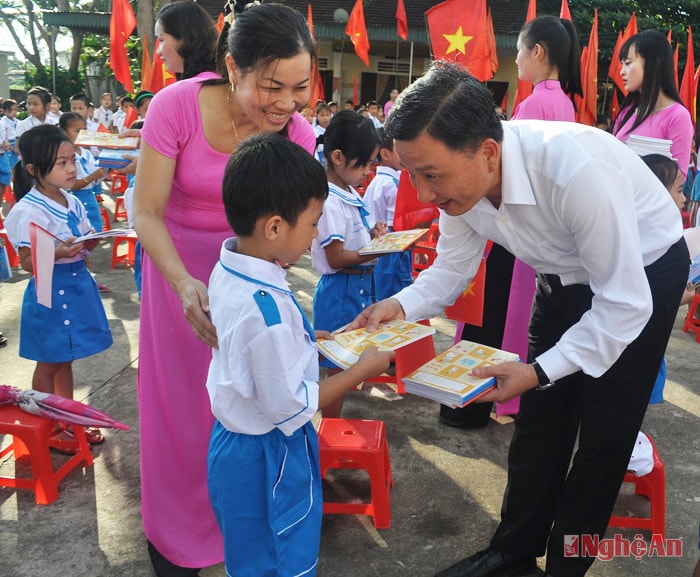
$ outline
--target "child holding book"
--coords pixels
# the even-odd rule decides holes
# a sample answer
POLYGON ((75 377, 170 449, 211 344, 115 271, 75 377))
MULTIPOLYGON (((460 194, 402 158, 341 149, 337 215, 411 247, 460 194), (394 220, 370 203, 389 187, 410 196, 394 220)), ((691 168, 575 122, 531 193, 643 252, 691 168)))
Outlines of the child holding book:
MULTIPOLYGON (((29 280, 24 296, 21 318, 19 356, 37 362, 32 381, 32 389, 69 398, 73 396, 72 361, 101 352, 112 345, 112 336, 98 289, 85 264, 85 258, 99 241, 91 240, 73 244, 75 238, 93 232, 82 204, 67 191, 75 185, 77 173, 73 145, 64 131, 55 126, 42 125, 25 132, 20 141, 21 160, 14 169, 14 189, 17 202, 7 217, 5 224, 11 243, 17 248, 21 267, 28 272, 34 272, 31 245, 30 224, 35 223, 56 237, 55 256, 52 279, 52 307, 48 308, 37 301, 36 275, 29 280)), ((77 442, 68 428, 57 428, 49 446, 70 454, 78 452, 77 442)), ((98 429, 91 427, 85 430, 89 443, 96 444, 105 440, 98 429)))
POLYGON ((321 165, 300 146, 275 133, 261 133, 241 143, 229 160, 223 180, 223 201, 228 222, 238 235, 223 242, 219 261, 210 277, 209 292, 212 320, 217 330, 219 348, 214 350, 206 384, 216 420, 211 435, 208 456, 208 487, 214 512, 224 538, 226 574, 240 576, 279 575, 314 575, 318 560, 322 509, 322 499, 317 438, 311 419, 315 412, 364 380, 385 371, 394 353, 368 348, 352 368, 319 382, 318 352, 315 345, 316 335, 289 287, 278 261, 295 262, 318 234, 317 226, 329 188, 321 165))
MULTIPOLYGON (((393 140, 386 135, 383 128, 377 129, 380 140, 378 160, 379 164, 376 170, 376 175, 368 186, 363 199, 369 211, 369 222, 373 224, 377 222, 385 222, 388 231, 394 232, 393 225, 401 166, 393 145, 393 140)), ((374 294, 377 301, 391 296, 412 283, 412 254, 409 249, 402 252, 388 254, 378 259, 374 269, 374 294)))
MULTIPOLYGON (((362 199, 354 188, 367 176, 378 153, 379 137, 372 122, 353 111, 343 110, 331 119, 324 136, 324 152, 329 190, 318 225, 318 237, 312 242, 312 264, 321 274, 313 299, 313 320, 315 329, 333 331, 352 321, 358 313, 371 304, 373 292, 373 266, 369 263, 376 259, 377 255, 361 255, 357 252, 374 237, 386 233, 386 225, 378 221, 371 229, 367 219, 368 212, 362 199)), ((342 406, 342 398, 324 410, 324 417, 339 417, 342 406)), ((332 375, 339 370, 332 362, 325 360, 320 364, 329 369, 328 374, 332 375)))

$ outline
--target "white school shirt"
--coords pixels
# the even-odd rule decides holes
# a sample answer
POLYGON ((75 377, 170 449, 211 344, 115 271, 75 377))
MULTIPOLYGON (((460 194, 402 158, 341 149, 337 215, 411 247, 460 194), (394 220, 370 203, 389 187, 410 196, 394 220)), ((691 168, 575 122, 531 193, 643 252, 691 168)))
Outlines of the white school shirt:
POLYGON ((388 166, 378 166, 374 177, 367 188, 362 200, 366 204, 369 214, 368 221, 371 227, 379 221, 386 223, 389 227, 393 226, 398 186, 400 176, 400 172, 388 166))
POLYGON ((47 112, 46 116, 45 123, 48 124, 56 126, 59 124, 60 116, 52 112, 47 112))
POLYGON ((276 428, 286 435, 290 435, 310 420, 318 409, 318 385, 319 373, 318 352, 310 332, 310 326, 295 303, 283 269, 275 263, 235 253, 237 238, 230 238, 223 242, 219 260, 210 277, 209 293, 212 321, 216 328, 219 348, 213 350, 206 384, 214 416, 230 431, 251 435, 262 435, 276 428), (263 310, 279 312, 279 322, 270 326, 266 321, 263 310), (257 299, 270 300, 267 307, 259 305, 257 299))
POLYGON ((93 119, 97 125, 101 124, 109 130, 111 130, 114 114, 110 109, 106 109, 101 106, 94 111, 93 119))
MULTIPOLYGON (((31 247, 29 228, 30 223, 34 222, 62 241, 75 235, 68 224, 70 212, 75 216, 77 227, 81 235, 88 234, 92 230, 82 203, 74 196, 62 190, 61 194, 66 198, 68 205, 65 207, 43 195, 34 187, 13 206, 5 220, 5 225, 10 241, 15 248, 31 247)), ((72 258, 63 258, 55 261, 60 264, 80 261, 90 253, 87 249, 83 249, 78 255, 72 258)))
POLYGON ((45 118, 45 122, 41 122, 35 117, 30 115, 24 119, 18 122, 16 126, 16 138, 20 138, 23 133, 34 127, 47 123, 48 115, 45 118))
MULTIPOLYGON (((76 147, 75 157, 77 172, 77 180, 84 179, 98 169, 97 161, 91 151, 81 147, 76 147)), ((96 181, 93 181, 81 189, 77 190, 93 190, 96 185, 96 181)))
POLYGON ((114 114, 112 121, 114 126, 116 127, 120 134, 124 129, 124 123, 126 118, 126 114, 120 107, 114 114))
POLYGON ((11 119, 7 116, 3 116, 0 120, 0 135, 4 134, 4 138, 11 141, 16 139, 16 130, 18 122, 16 119, 11 119))
POLYGON ((367 216, 367 211, 362 199, 354 188, 350 187, 349 193, 329 182, 329 194, 323 206, 323 212, 318 223, 318 237, 312 241, 312 266, 322 274, 335 274, 339 269, 332 268, 328 262, 324 248, 336 239, 344 244, 344 250, 357 251, 371 241, 367 216))
POLYGON ((376 129, 377 128, 382 128, 383 126, 382 122, 375 116, 374 116, 370 114, 369 117, 372 121, 376 129))
POLYGON ((644 268, 662 256, 683 235, 680 214, 665 188, 646 166, 639 156, 613 136, 601 130, 575 123, 527 120, 505 122, 502 149, 502 202, 498 210, 485 197, 463 215, 452 217, 440 212, 440 232, 435 263, 418 277, 415 283, 396 295, 409 319, 429 317, 440 312, 460 294, 477 271, 487 238, 500 244, 539 273, 558 274, 563 285, 588 284, 594 294, 591 309, 563 335, 557 344, 536 359, 553 381, 580 370, 597 378, 613 365, 627 345, 641 333, 653 310, 651 294, 644 268))

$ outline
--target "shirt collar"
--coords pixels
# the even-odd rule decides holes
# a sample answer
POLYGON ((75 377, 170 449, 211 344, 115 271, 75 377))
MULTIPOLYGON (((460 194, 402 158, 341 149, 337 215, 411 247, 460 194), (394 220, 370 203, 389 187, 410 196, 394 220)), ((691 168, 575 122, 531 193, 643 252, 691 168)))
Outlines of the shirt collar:
POLYGON ((524 155, 517 126, 517 120, 502 124, 504 129, 504 136, 501 153, 502 187, 501 194, 503 204, 511 204, 536 205, 536 200, 525 165, 524 155))
POLYGON ((393 178, 399 179, 400 175, 400 171, 398 171, 390 167, 386 166, 378 166, 376 169, 376 175, 383 174, 389 175, 393 178))
POLYGON ((346 191, 335 185, 329 182, 329 194, 332 194, 348 204, 358 207, 362 208, 365 206, 361 198, 354 188, 349 186, 350 192, 346 191))
POLYGON ((269 262, 261 259, 244 255, 234 252, 237 244, 237 237, 225 239, 222 245, 220 253, 220 261, 226 268, 235 271, 236 276, 242 277, 253 282, 258 282, 272 288, 285 292, 289 292, 289 287, 286 278, 286 271, 276 263, 269 262))

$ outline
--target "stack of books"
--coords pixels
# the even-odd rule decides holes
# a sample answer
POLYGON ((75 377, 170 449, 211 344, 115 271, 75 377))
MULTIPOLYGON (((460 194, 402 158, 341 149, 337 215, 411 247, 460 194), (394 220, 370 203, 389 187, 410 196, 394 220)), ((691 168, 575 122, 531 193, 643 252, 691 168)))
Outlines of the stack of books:
POLYGON ((672 141, 670 140, 631 134, 627 139, 626 144, 639 155, 643 156, 651 154, 660 154, 669 158, 673 158, 671 152, 672 141))
POLYGON ((496 378, 479 378, 470 375, 474 368, 490 366, 509 361, 519 361, 519 355, 469 341, 460 341, 404 378, 406 392, 434 400, 446 405, 461 407, 473 402, 495 386, 496 378))

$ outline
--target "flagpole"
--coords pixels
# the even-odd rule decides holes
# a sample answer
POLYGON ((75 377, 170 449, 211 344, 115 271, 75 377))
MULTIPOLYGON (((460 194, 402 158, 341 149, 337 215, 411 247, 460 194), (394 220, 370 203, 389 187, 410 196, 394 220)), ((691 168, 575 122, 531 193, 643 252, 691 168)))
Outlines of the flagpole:
POLYGON ((409 65, 408 78, 408 82, 409 86, 411 84, 412 74, 413 57, 414 49, 414 43, 415 42, 411 41, 410 54, 409 65))

